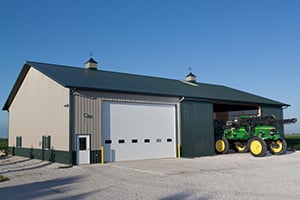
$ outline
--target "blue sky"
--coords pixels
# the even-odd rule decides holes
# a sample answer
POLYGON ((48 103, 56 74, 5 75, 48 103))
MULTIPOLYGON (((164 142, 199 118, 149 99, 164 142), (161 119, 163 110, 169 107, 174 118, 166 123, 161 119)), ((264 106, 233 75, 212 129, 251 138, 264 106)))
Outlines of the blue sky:
MULTIPOLYGON (((0 82, 1 86, 0 95, 0 104, 3 106, 23 65, 26 60, 78 66, 83 66, 85 61, 89 60, 89 52, 93 51, 94 59, 99 62, 100 69, 176 79, 183 79, 189 72, 188 67, 191 67, 199 82, 225 85, 234 88, 283 102, 292 105, 284 111, 284 118, 297 117, 300 121, 300 96, 298 89, 300 82, 300 1, 296 0, 149 0, 110 0, 105 1, 77 0, 53 0, 49 1, 29 0, 0 1, 0 57, 1 65, 0 82)), ((7 112, 0 112, 0 137, 6 136, 7 130, 8 116, 7 112)), ((300 122, 295 125, 286 126, 286 132, 300 132, 300 122)))

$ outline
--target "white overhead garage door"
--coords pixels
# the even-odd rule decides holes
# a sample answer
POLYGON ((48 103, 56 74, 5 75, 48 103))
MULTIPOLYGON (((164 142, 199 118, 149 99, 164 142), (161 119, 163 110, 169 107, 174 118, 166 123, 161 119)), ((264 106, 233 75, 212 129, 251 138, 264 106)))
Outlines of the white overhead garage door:
POLYGON ((176 157, 176 152, 175 136, 176 128, 175 105, 139 104, 141 103, 124 103, 104 101, 102 105, 102 126, 105 157, 105 162, 145 159, 161 158, 176 157))

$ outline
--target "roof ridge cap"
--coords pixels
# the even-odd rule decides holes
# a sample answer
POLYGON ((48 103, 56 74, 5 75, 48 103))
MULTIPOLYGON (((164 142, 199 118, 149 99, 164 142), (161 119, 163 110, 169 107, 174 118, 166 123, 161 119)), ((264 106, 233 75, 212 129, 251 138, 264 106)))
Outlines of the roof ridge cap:
POLYGON ((84 69, 84 68, 76 66, 74 66, 63 64, 47 63, 46 62, 30 61, 26 61, 25 64, 29 64, 30 66, 35 67, 32 65, 37 64, 50 65, 60 67, 65 67, 79 69, 84 69))

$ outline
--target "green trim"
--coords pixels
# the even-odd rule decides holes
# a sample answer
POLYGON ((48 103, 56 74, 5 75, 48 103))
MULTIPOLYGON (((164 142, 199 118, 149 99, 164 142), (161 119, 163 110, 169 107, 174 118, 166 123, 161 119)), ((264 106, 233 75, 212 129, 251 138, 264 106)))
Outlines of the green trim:
POLYGON ((55 150, 55 162, 69 164, 73 163, 69 161, 72 160, 72 157, 69 156, 71 155, 70 152, 66 151, 59 151, 55 150))
POLYGON ((99 150, 91 150, 90 153, 90 162, 91 164, 96 163, 100 163, 101 161, 101 151, 99 150))
MULTIPOLYGON (((101 162, 101 151, 99 150, 91 150, 90 153, 90 164, 102 163, 101 162)), ((72 151, 73 159, 72 165, 73 163, 73 165, 77 165, 77 153, 76 151, 72 151)))
POLYGON ((52 149, 48 150, 37 149, 31 148, 21 148, 11 147, 11 145, 8 149, 9 154, 26 157, 33 159, 46 160, 44 161, 56 162, 61 163, 70 164, 70 153, 67 151, 61 151, 52 149))
MULTIPOLYGON (((90 164, 102 163, 101 162, 101 151, 99 150, 91 150, 90 153, 90 164)), ((77 153, 76 151, 72 151, 72 155, 73 159, 72 163, 73 165, 77 165, 77 153)))
POLYGON ((77 152, 75 151, 71 151, 71 155, 72 161, 71 163, 74 165, 77 165, 77 152))

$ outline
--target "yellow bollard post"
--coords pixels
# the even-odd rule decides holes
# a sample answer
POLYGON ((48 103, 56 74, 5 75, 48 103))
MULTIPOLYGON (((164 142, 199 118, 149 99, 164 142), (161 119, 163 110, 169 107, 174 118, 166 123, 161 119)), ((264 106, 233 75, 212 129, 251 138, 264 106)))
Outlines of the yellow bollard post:
POLYGON ((104 162, 104 147, 102 145, 100 150, 101 152, 101 163, 103 166, 104 162))
POLYGON ((180 159, 181 155, 180 153, 181 149, 181 147, 179 143, 178 145, 178 149, 177 147, 178 155, 178 159, 180 159))

